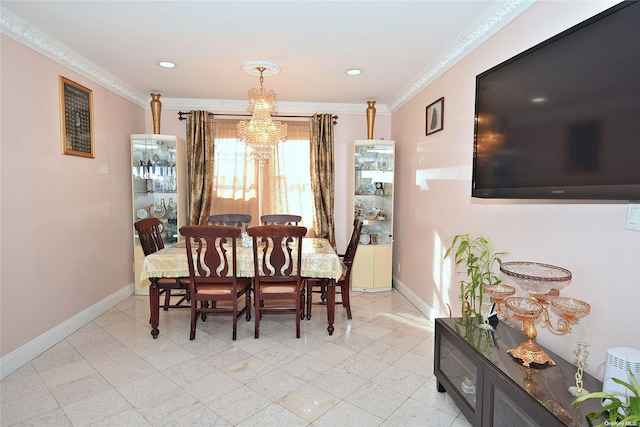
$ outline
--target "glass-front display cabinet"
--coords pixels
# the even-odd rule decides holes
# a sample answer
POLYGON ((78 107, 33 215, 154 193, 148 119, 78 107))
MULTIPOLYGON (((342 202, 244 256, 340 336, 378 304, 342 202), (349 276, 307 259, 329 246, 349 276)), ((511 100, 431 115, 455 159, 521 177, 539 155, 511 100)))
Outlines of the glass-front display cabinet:
POLYGON ((392 288, 393 231, 395 142, 384 140, 356 140, 354 144, 353 167, 353 216, 363 221, 362 234, 352 269, 351 282, 353 291, 384 291, 392 288))
MULTIPOLYGON (((187 199, 186 148, 186 142, 182 139, 175 136, 151 134, 132 134, 131 139, 132 190, 133 222, 152 217, 160 218, 161 224, 163 241, 165 245, 176 243, 179 238, 179 228, 186 224, 188 207, 187 199)), ((135 229, 132 225, 134 248, 134 277, 137 294, 148 294, 148 281, 140 282, 140 276, 144 255, 135 229)))

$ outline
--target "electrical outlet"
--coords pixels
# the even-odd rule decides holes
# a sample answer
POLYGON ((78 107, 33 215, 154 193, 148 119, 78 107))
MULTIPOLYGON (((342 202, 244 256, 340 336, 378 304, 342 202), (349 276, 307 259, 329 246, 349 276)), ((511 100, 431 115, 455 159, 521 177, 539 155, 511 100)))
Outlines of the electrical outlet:
POLYGON ((632 203, 631 201, 628 205, 627 215, 626 228, 628 230, 640 231, 640 203, 632 203))

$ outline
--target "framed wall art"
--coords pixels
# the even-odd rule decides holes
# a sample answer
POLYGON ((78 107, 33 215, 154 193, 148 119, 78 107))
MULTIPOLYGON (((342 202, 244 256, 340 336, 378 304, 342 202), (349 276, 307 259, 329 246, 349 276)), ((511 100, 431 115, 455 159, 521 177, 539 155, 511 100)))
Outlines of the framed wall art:
POLYGON ((94 142, 92 90, 91 90, 60 75, 59 80, 60 100, 61 122, 61 134, 63 154, 90 158, 94 158, 94 142))
POLYGON ((426 107, 426 136, 436 132, 443 130, 444 122, 444 97, 442 97, 426 107))

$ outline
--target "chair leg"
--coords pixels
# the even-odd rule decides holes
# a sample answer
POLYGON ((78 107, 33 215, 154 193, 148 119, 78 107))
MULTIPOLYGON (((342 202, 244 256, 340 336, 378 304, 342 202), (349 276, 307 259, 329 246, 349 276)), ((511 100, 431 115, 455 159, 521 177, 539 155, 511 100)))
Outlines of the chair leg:
POLYGON ((165 292, 165 301, 163 310, 166 311, 168 311, 170 303, 171 295, 171 289, 169 288, 167 288, 165 292))
POLYGON ((192 301, 191 304, 191 315, 190 336, 190 340, 194 340, 195 339, 196 329, 196 324, 197 316, 196 307, 197 301, 192 301))
POLYGON ((304 281, 301 289, 300 290, 300 297, 299 295, 301 306, 299 316, 300 320, 305 318, 305 307, 307 283, 308 282, 304 281))
POLYGON ((307 285, 306 286, 307 290, 306 309, 306 313, 307 321, 311 319, 312 300, 313 288, 313 282, 311 281, 307 281, 307 285))
POLYGON ((245 298, 246 316, 246 320, 248 323, 251 319, 251 291, 247 290, 245 294, 245 298))
POLYGON ((236 297, 233 302, 233 325, 232 340, 234 341, 236 340, 237 332, 237 325, 238 309, 237 304, 238 306, 237 298, 237 294, 236 297))
POLYGON ((351 309, 350 305, 349 288, 349 284, 346 280, 342 283, 341 290, 342 303, 345 308, 346 308, 347 314, 348 319, 352 319, 351 309))
POLYGON ((255 320, 254 335, 255 339, 259 339, 259 325, 261 314, 259 297, 256 296, 256 292, 254 292, 255 310, 255 320))
POLYGON ((304 297, 304 289, 303 287, 300 291, 300 295, 298 299, 297 298, 296 309, 296 338, 300 338, 300 328, 301 318, 303 317, 302 310, 303 303, 304 297))

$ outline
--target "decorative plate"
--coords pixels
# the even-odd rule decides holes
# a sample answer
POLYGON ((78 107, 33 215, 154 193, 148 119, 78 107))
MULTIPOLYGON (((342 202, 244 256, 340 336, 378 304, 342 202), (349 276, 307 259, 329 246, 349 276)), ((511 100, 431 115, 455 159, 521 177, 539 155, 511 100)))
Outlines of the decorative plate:
POLYGON ((373 195, 376 193, 376 189, 375 184, 374 184, 370 182, 370 183, 367 184, 366 189, 368 194, 373 195))
POLYGON ((160 205, 151 205, 149 208, 150 215, 157 218, 159 218, 163 217, 166 213, 166 208, 160 205))
POLYGON ((361 235, 360 239, 360 243, 365 245, 370 243, 370 236, 368 235, 361 235))
POLYGON ((370 207, 365 210, 364 215, 366 219, 375 219, 378 215, 379 212, 378 209, 371 207, 370 207))
POLYGON ((149 214, 148 210, 144 208, 141 208, 137 210, 136 215, 139 219, 145 219, 147 218, 149 214))

